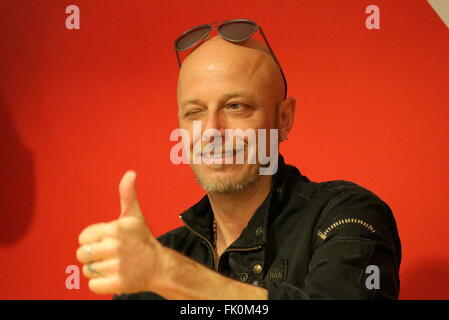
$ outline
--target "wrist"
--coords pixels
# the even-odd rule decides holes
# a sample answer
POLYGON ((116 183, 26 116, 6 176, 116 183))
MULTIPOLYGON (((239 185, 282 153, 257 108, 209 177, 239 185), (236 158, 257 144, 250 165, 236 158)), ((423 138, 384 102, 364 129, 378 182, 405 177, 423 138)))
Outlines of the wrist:
POLYGON ((170 249, 164 246, 157 241, 157 242, 152 249, 153 253, 150 255, 149 262, 151 267, 150 274, 148 282, 146 286, 146 291, 158 293, 161 291, 161 288, 167 285, 167 273, 169 262, 168 260, 171 258, 170 249))
POLYGON ((194 292, 186 292, 185 286, 191 288, 192 283, 190 282, 197 277, 197 268, 199 264, 168 247, 160 245, 158 256, 158 260, 157 267, 151 285, 151 290, 165 298, 170 299, 186 299, 186 293, 189 297, 190 300, 194 298, 187 294, 191 294, 194 292), (187 282, 191 284, 186 284, 187 282))

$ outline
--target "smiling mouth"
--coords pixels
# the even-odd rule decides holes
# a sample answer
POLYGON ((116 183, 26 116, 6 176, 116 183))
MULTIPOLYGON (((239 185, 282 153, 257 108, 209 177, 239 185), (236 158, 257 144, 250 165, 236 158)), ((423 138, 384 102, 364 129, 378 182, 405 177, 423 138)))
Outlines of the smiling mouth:
MULTIPOLYGON (((218 160, 222 159, 222 160, 234 158, 235 156, 243 151, 244 151, 244 147, 238 149, 230 151, 220 153, 208 152, 202 152, 201 155, 202 159, 207 162, 205 163, 207 164, 211 161, 218 160)), ((231 162, 234 163, 234 162, 235 161, 231 162)))

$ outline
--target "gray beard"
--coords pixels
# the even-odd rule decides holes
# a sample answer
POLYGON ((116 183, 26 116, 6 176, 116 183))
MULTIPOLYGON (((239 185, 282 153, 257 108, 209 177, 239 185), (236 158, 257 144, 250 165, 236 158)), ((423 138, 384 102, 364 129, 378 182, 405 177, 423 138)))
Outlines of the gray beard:
POLYGON ((259 180, 260 176, 256 173, 255 175, 249 177, 244 180, 237 183, 229 180, 225 181, 220 181, 212 183, 203 183, 199 177, 195 174, 195 178, 197 182, 206 192, 211 193, 224 194, 228 194, 237 193, 242 191, 248 187, 254 184, 259 180))

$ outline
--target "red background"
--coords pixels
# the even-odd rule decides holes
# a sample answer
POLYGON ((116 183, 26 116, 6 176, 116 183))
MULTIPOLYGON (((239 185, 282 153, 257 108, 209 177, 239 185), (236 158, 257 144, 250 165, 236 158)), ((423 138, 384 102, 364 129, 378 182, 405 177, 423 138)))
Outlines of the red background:
POLYGON ((119 211, 118 182, 126 169, 137 170, 140 203, 155 236, 181 225, 178 214, 198 200, 204 193, 196 184, 188 167, 171 165, 169 133, 177 126, 176 82, 178 69, 171 42, 185 29, 199 24, 234 18, 248 18, 257 21, 263 28, 282 64, 289 84, 289 94, 297 98, 298 106, 295 127, 281 150, 288 162, 299 167, 313 181, 344 179, 356 182, 375 192, 391 206, 396 217, 403 246, 401 298, 449 298, 448 179, 447 127, 449 91, 449 31, 426 1, 359 0, 331 1, 210 1, 48 1, 8 0, 0 3, 0 298, 53 299, 111 298, 90 293, 82 276, 80 291, 65 288, 66 265, 77 264, 75 257, 78 233, 88 224, 116 219, 119 211), (65 8, 71 4, 79 5, 81 13, 81 30, 67 30, 65 8), (367 30, 365 8, 371 4, 378 5, 381 11, 381 30, 367 30))

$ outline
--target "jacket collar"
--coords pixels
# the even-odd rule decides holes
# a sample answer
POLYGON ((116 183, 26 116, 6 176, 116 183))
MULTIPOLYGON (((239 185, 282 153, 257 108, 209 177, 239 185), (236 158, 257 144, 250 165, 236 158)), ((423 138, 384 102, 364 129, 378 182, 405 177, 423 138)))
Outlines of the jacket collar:
MULTIPOLYGON (((247 249, 264 245, 269 224, 281 209, 288 202, 290 187, 292 183, 298 180, 298 178, 309 181, 307 177, 301 175, 300 171, 295 167, 285 164, 283 156, 279 154, 278 169, 272 180, 271 190, 266 198, 256 211, 250 220, 247 226, 242 232, 239 238, 231 245, 229 249, 247 249)), ((179 216, 191 231, 198 234, 210 242, 213 243, 213 233, 212 228, 213 214, 208 196, 206 194, 200 201, 179 216)))

